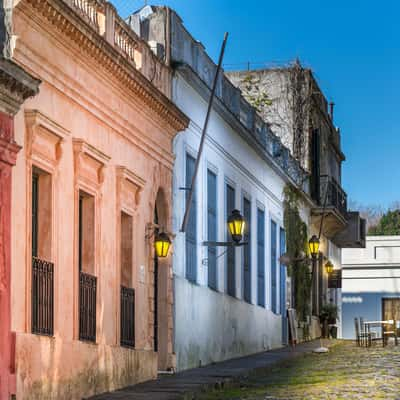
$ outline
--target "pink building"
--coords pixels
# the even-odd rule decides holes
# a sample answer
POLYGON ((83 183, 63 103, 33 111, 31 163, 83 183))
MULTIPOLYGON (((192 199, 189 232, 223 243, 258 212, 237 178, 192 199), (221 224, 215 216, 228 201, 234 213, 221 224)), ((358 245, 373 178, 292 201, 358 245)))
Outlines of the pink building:
POLYGON ((9 34, 6 28, 8 22, 4 12, 0 18, 1 44, 2 55, 0 61, 0 399, 9 399, 15 391, 15 336, 11 330, 11 224, 11 210, 16 207, 11 203, 12 177, 12 168, 15 164, 20 147, 14 140, 14 116, 18 111, 25 99, 37 93, 39 82, 7 58, 9 51, 8 44, 9 34))
POLYGON ((170 259, 156 260, 153 249, 155 225, 169 232, 171 220, 172 138, 187 126, 189 119, 170 102, 171 70, 158 61, 145 42, 140 40, 118 16, 111 4, 100 0, 20 0, 13 11, 14 34, 17 38, 12 60, 41 80, 40 94, 24 103, 15 118, 15 140, 21 147, 13 173, 12 202, 17 205, 12 211, 12 329, 15 333, 15 367, 17 399, 76 399, 157 377, 157 371, 175 367, 172 343, 172 273, 170 259))

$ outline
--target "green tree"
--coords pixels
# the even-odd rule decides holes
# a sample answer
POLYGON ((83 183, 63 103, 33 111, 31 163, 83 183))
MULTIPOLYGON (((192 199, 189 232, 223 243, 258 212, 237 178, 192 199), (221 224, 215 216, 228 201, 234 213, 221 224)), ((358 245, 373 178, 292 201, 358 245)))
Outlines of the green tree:
POLYGON ((390 210, 385 213, 380 220, 375 226, 371 226, 368 231, 368 235, 400 235, 400 209, 390 210))

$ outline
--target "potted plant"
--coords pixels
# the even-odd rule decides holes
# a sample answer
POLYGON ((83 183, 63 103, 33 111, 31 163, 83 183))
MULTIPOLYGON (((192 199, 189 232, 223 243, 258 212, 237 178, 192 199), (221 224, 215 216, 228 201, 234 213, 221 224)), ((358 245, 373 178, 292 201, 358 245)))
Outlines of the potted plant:
POLYGON ((329 333, 333 338, 337 338, 337 331, 336 322, 338 318, 338 308, 336 304, 332 303, 327 303, 322 306, 320 312, 319 318, 322 325, 322 337, 328 337, 329 333), (328 329, 328 325, 331 325, 330 329, 328 329))

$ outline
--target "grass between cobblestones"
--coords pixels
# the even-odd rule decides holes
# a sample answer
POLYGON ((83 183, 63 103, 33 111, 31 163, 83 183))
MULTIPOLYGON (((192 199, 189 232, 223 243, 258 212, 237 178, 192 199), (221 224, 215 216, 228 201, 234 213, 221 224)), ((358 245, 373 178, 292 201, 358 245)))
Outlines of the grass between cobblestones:
POLYGON ((280 363, 265 373, 258 373, 239 382, 237 387, 206 393, 200 396, 200 400, 314 400, 359 400, 364 399, 373 400, 377 399, 400 400, 400 346, 390 345, 382 349, 378 344, 371 348, 358 348, 353 342, 345 341, 335 341, 328 354, 310 354, 280 363))

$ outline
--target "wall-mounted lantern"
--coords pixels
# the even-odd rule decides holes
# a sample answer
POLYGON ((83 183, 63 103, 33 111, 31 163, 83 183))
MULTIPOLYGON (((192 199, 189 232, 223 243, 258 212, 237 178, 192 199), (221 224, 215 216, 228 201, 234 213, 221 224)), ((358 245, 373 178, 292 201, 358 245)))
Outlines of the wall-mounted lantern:
POLYGON ((246 223, 244 217, 240 214, 239 210, 234 209, 228 219, 227 224, 232 240, 233 241, 227 242, 213 242, 209 241, 203 242, 203 246, 214 247, 221 247, 240 246, 247 245, 247 242, 242 242, 245 225, 246 223))
POLYGON ((328 275, 332 273, 334 269, 334 267, 333 263, 329 260, 328 261, 325 265, 325 269, 328 274, 328 275))
POLYGON ((171 241, 169 237, 165 232, 160 232, 162 233, 156 233, 154 241, 154 246, 157 257, 161 258, 165 258, 168 256, 171 245, 171 241))
POLYGON ((243 217, 240 213, 238 209, 234 209, 228 219, 228 226, 232 239, 235 243, 240 243, 243 237, 243 234, 245 226, 245 221, 243 217))
POLYGON ((166 232, 157 224, 148 223, 146 226, 146 239, 149 240, 154 236, 154 240, 153 244, 156 256, 159 258, 164 258, 168 257, 172 243, 172 239, 176 236, 169 232, 166 232))
POLYGON ((315 235, 314 235, 310 238, 309 243, 309 248, 310 254, 314 260, 315 259, 316 259, 319 253, 319 249, 320 243, 319 238, 315 235))

